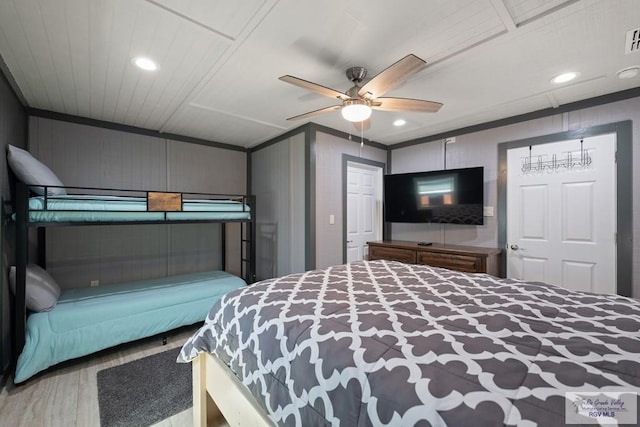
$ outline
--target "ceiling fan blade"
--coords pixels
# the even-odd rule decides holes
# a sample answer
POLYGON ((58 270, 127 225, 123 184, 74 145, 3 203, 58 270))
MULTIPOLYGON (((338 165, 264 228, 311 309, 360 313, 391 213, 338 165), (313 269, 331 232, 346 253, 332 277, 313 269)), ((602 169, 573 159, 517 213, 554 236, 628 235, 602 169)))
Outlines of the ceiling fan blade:
POLYGON ((298 120, 303 119, 317 115, 333 111, 338 110, 343 107, 341 105, 337 105, 335 106, 327 107, 309 112, 299 115, 288 118, 287 120, 298 120))
POLYGON ((359 90, 358 95, 370 99, 377 98, 400 84, 409 77, 425 67, 426 62, 413 54, 409 54, 400 60, 390 66, 375 76, 359 90))
POLYGON ((416 99, 385 97, 375 99, 376 102, 371 104, 371 108, 373 109, 385 111, 402 111, 425 112, 437 112, 442 107, 442 103, 416 99), (379 103, 379 105, 375 104, 379 103))
POLYGON ((355 128, 358 132, 362 132, 370 129, 371 122, 370 119, 366 119, 365 121, 359 122, 352 122, 355 128))
POLYGON ((294 85, 320 94, 328 97, 342 99, 348 99, 349 97, 345 94, 336 90, 302 79, 289 75, 285 75, 278 78, 283 81, 294 85))

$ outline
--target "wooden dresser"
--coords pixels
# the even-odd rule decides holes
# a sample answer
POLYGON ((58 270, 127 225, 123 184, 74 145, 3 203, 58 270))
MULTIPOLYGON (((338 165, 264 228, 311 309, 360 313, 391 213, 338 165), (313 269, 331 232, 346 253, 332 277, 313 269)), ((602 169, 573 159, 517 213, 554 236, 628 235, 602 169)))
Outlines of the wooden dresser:
POLYGON ((465 272, 478 273, 486 273, 496 276, 500 276, 501 264, 501 250, 496 248, 490 248, 454 245, 434 243, 428 246, 420 246, 417 242, 401 241, 376 241, 367 243, 369 247, 369 260, 381 259, 397 261, 406 263, 427 265, 465 272))

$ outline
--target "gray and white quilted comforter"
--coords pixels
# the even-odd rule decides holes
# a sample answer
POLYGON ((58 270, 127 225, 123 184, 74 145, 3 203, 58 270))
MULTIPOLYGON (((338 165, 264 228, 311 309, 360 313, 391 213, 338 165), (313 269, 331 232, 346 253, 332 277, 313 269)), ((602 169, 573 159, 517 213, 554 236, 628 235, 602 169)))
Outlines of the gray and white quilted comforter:
POLYGON ((565 425, 566 391, 640 391, 640 301, 618 296, 606 296, 570 291, 559 287, 497 278, 481 274, 466 274, 443 269, 384 261, 365 261, 268 280, 227 293, 212 309, 203 327, 192 336, 182 349, 179 361, 190 361, 201 352, 214 353, 247 386, 273 420, 280 425, 317 426, 419 425, 428 426, 565 425))

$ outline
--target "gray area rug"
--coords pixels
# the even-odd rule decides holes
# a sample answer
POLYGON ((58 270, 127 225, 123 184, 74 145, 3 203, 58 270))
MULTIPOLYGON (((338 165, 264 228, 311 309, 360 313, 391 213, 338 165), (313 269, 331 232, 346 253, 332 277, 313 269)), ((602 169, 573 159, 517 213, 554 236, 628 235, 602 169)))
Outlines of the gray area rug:
POLYGON ((184 410, 192 406, 192 385, 191 364, 175 363, 180 347, 170 350, 110 368, 99 371, 97 375, 98 396, 101 427, 134 427, 149 426, 184 410))

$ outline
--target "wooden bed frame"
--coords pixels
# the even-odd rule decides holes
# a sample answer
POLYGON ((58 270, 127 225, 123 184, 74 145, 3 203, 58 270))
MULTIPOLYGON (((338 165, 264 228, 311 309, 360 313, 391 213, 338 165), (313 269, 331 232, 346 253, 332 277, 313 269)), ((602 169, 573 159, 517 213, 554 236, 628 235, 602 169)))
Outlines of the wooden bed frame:
POLYGON ((192 361, 193 381, 193 426, 198 427, 231 425, 229 426, 270 427, 275 425, 270 419, 247 388, 241 383, 228 367, 214 355, 207 353, 202 353, 192 361))

